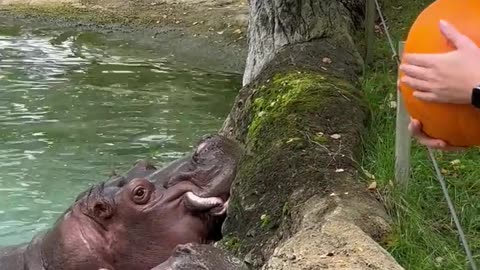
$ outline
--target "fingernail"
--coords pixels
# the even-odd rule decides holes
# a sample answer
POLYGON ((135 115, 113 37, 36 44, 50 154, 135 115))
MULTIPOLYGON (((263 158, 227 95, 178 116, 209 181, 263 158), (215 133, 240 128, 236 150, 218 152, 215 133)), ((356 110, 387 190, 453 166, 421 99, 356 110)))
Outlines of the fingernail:
POLYGON ((448 26, 449 28, 449 23, 446 21, 442 19, 441 21, 440 19, 440 23, 439 23, 441 31, 442 30, 447 30, 448 26))

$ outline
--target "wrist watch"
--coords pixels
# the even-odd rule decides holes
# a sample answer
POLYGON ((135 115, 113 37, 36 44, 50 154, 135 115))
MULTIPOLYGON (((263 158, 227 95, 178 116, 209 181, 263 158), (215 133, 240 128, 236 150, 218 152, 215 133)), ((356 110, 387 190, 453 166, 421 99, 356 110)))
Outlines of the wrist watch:
POLYGON ((471 104, 477 108, 480 108, 480 85, 479 85, 475 87, 474 87, 472 91, 471 104))

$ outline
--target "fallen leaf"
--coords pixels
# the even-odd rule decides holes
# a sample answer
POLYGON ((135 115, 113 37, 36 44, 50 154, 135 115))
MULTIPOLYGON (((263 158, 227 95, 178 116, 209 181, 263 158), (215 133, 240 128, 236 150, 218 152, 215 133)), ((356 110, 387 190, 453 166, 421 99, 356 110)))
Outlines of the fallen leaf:
POLYGON ((462 162, 458 159, 454 160, 450 162, 452 165, 457 165, 461 163, 462 162))
POLYGON ((236 29, 233 33, 237 34, 241 34, 242 32, 242 30, 240 29, 236 29))
POLYGON ((368 190, 373 191, 375 191, 377 188, 377 184, 375 180, 374 182, 373 182, 369 185, 368 190))
POLYGON ((340 139, 341 137, 341 135, 339 134, 334 134, 330 136, 331 138, 336 139, 340 139))
POLYGON ((326 57, 322 59, 323 64, 324 63, 331 64, 332 62, 333 61, 329 58, 326 57))
POLYGON ((289 138, 286 143, 291 143, 292 142, 302 140, 299 138, 289 138))
POLYGON ((435 259, 436 263, 437 263, 441 264, 444 260, 443 257, 436 257, 435 259))
POLYGON ((371 179, 375 179, 375 176, 366 170, 362 168, 363 171, 366 176, 371 179))

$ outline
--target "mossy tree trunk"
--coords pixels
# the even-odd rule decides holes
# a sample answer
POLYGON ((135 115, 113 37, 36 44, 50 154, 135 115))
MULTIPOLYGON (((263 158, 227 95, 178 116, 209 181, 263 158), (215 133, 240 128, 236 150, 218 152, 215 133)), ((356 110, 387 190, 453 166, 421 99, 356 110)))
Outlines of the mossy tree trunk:
POLYGON ((358 78, 363 63, 352 36, 362 31, 364 1, 344 0, 250 0, 249 51, 243 86, 221 132, 244 143, 248 153, 242 162, 234 185, 231 206, 224 230, 225 237, 221 244, 246 260, 255 269, 318 269, 324 267, 334 269, 402 269, 378 243, 389 230, 389 220, 381 204, 367 190, 365 183, 359 180, 359 170, 357 162, 361 148, 361 138, 367 114, 361 95, 358 78))

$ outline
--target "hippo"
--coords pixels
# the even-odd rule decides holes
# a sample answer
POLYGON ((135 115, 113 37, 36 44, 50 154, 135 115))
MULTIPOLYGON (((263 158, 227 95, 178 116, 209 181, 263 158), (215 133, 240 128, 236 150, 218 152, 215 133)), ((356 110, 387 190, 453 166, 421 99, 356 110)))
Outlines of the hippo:
POLYGON ((179 244, 196 243, 208 245, 222 238, 221 226, 225 219, 230 195, 230 191, 243 150, 238 143, 220 135, 214 135, 203 138, 192 153, 159 170, 147 162, 141 160, 123 176, 115 176, 107 181, 97 184, 77 197, 74 202, 57 220, 51 229, 37 235, 28 243, 11 247, 0 248, 0 269, 13 270, 91 270, 105 269, 112 270, 149 270, 166 261, 179 244))
POLYGON ((212 245, 201 244, 196 243, 179 244, 175 249, 172 256, 168 260, 154 268, 151 270, 249 270, 249 267, 239 259, 229 254, 225 251, 212 245))

